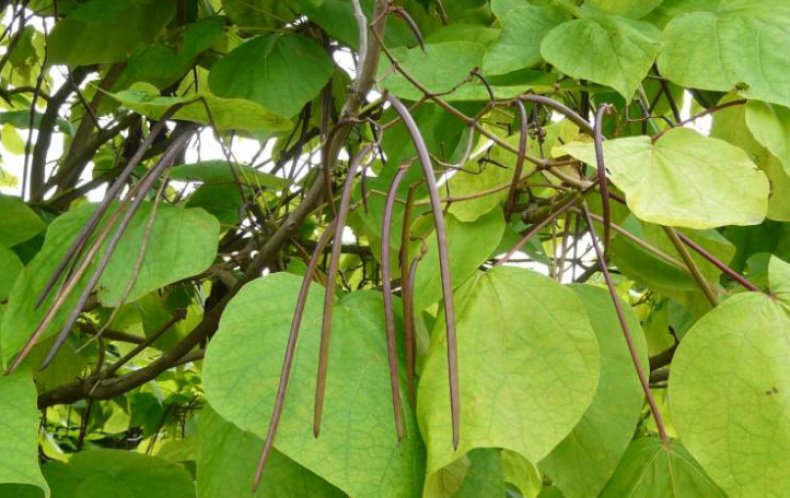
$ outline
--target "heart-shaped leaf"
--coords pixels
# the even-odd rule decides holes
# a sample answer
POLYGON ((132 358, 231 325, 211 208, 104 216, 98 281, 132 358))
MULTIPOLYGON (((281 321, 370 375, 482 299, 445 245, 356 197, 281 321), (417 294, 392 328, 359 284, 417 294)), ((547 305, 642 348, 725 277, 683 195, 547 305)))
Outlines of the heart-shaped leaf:
MULTIPOLYGON (((706 137, 693 130, 685 128, 675 128, 668 131, 654 143, 646 136, 630 137, 606 141, 603 146, 606 165, 613 183, 625 193, 628 206, 636 216, 645 221, 662 225, 703 229, 729 225, 752 225, 760 223, 766 215, 769 187, 765 174, 759 171, 745 151, 722 140, 706 137)), ((596 164, 593 144, 573 143, 560 147, 564 152, 588 164, 596 164)))
POLYGON ((669 398, 672 417, 681 440, 712 478, 733 498, 757 496, 782 496, 790 494, 790 476, 786 471, 786 463, 790 458, 790 375, 790 265, 773 257, 769 264, 770 295, 754 292, 737 294, 721 304, 696 322, 681 341, 672 363, 669 385, 669 398))

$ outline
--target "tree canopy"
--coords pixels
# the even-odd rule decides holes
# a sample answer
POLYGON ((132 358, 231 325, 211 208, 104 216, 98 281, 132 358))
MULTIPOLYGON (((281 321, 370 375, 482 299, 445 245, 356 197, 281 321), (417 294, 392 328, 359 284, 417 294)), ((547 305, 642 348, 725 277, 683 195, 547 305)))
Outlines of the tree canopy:
POLYGON ((754 498, 790 496, 790 56, 790 5, 784 0, 0 0, 0 393, 0 496, 12 498, 475 497, 548 498, 754 498))

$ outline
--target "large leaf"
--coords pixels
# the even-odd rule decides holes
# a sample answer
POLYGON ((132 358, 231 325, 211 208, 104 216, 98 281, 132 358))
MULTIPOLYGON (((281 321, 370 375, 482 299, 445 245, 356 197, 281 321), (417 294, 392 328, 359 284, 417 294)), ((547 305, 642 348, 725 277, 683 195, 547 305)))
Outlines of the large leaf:
POLYGON ((699 10, 675 16, 666 26, 663 35, 663 47, 657 61, 661 74, 679 84, 701 89, 726 91, 737 88, 750 97, 790 106, 790 88, 785 77, 790 71, 790 54, 786 48, 790 43, 790 6, 785 2, 753 2, 746 0, 714 0, 698 3, 699 10))
POLYGON ((483 61, 482 70, 485 75, 494 75, 507 73, 536 65, 542 61, 540 49, 542 39, 556 26, 568 20, 569 16, 565 11, 557 7, 552 6, 542 7, 525 4, 508 11, 506 16, 501 19, 503 26, 502 31, 497 41, 487 48, 483 61))
MULTIPOLYGON (((538 466, 546 473, 567 498, 584 498, 598 495, 614 472, 633 435, 637 422, 641 416, 644 396, 609 293, 605 288, 583 285, 575 285, 571 287, 580 299, 596 333, 601 356, 600 381, 593 401, 576 427, 538 466)), ((629 306, 623 304, 624 311, 644 369, 648 366, 647 349, 638 319, 629 306)))
POLYGON ((486 496, 502 496, 506 495, 503 464, 500 451, 493 449, 476 449, 469 452, 468 457, 471 463, 460 490, 454 496, 458 498, 476 498, 486 496))
MULTIPOLYGON (((472 71, 481 66, 486 48, 484 44, 468 41, 450 41, 446 42, 426 44, 424 52, 419 48, 392 50, 403 70, 429 91, 438 94, 448 94, 442 97, 446 100, 477 100, 488 101, 490 96, 486 87, 479 79, 471 77, 472 71)), ((490 78, 491 89, 498 98, 509 98, 531 90, 551 90, 554 81, 552 77, 542 72, 526 73, 526 79, 520 79, 500 81, 490 78)), ((422 92, 391 66, 388 60, 383 57, 378 73, 382 80, 382 86, 394 94, 405 99, 418 100, 424 96, 422 92)))
POLYGON ((284 116, 293 116, 308 102, 314 98, 323 88, 332 72, 333 64, 326 52, 315 42, 310 39, 297 35, 268 35, 255 38, 244 43, 230 52, 213 66, 209 75, 209 82, 212 92, 219 97, 245 99, 255 102, 284 116))
POLYGON ((221 0, 221 4, 224 11, 231 19, 234 23, 240 26, 250 26, 273 27, 279 24, 292 21, 293 19, 293 10, 291 6, 279 0, 221 0))
POLYGON ((238 183, 252 187, 266 187, 277 189, 286 187, 289 183, 287 179, 263 172, 249 166, 237 163, 230 163, 225 160, 211 160, 190 164, 186 164, 172 167, 169 175, 171 179, 187 181, 195 181, 213 184, 227 184, 232 185, 238 183))
POLYGON ((225 18, 218 16, 211 16, 192 24, 187 25, 184 29, 175 31, 166 39, 137 52, 130 58, 118 79, 112 87, 116 89, 123 89, 138 81, 148 82, 162 89, 166 88, 174 83, 190 69, 199 55, 209 49, 223 33, 225 18))
MULTIPOLYGON (((458 221, 453 215, 446 216, 446 228, 450 258, 449 264, 453 285, 458 288, 467 278, 473 275, 478 267, 489 258, 498 246, 504 232, 505 224, 501 210, 496 209, 472 222, 466 223, 458 221)), ((435 232, 427 234, 425 240, 428 250, 417 265, 414 289, 414 310, 422 310, 441 299, 439 253, 435 232)))
POLYGON ((0 245, 0 301, 6 300, 13 286, 17 276, 22 271, 23 265, 16 253, 0 245))
MULTIPOLYGON (((705 302, 699 284, 686 268, 682 258, 662 227, 656 225, 640 222, 631 215, 621 225, 636 237, 646 242, 651 246, 661 251, 661 257, 618 233, 613 239, 611 246, 612 261, 624 275, 662 295, 693 309, 696 315, 707 312, 710 306, 705 302)), ((680 229, 680 232, 722 262, 728 265, 735 253, 735 247, 717 231, 712 229, 703 231, 680 229)), ((713 283, 718 283, 722 271, 695 251, 689 251, 691 256, 704 278, 713 283)))
POLYGON ((633 442, 628 448, 614 475, 602 494, 600 498, 726 498, 725 494, 713 483, 693 458, 678 441, 671 441, 666 447, 656 437, 643 437, 633 442))
POLYGON ((669 384, 669 398, 673 419, 681 440, 712 478, 733 498, 760 496, 785 496, 790 494, 790 476, 786 471, 786 463, 790 458, 790 355, 790 265, 774 257, 769 264, 771 295, 754 292, 737 294, 721 304, 702 318, 687 332, 674 357, 669 384))
POLYGON ((2 215, 0 218, 0 245, 10 247, 25 241, 42 231, 46 226, 36 213, 18 198, 7 196, 0 194, 0 212, 2 215))
POLYGON ((767 218, 779 221, 790 221, 790 186, 790 176, 787 170, 776 157, 769 155, 762 169, 767 176, 771 185, 772 194, 769 200, 768 207, 767 218))
POLYGON ((198 428, 197 467, 197 486, 199 495, 212 498, 250 498, 254 497, 279 498, 326 498, 347 496, 336 488, 276 450, 273 451, 266 467, 265 475, 257 492, 253 493, 251 489, 257 460, 263 446, 263 440, 250 433, 243 431, 221 417, 208 405, 200 413, 198 428))
MULTIPOLYGON (((663 225, 703 229, 729 225, 751 225, 760 223, 766 215, 769 186, 765 174, 758 170, 747 154, 741 149, 721 140, 706 137, 688 128, 674 128, 667 132, 653 144, 648 136, 630 137, 606 141, 603 146, 606 165, 613 183, 625 193, 629 208, 642 220, 663 225)), ((575 143, 563 146, 562 150, 574 157, 589 164, 596 164, 592 144, 575 143)))
POLYGON ((462 498, 497 497, 505 495, 505 479, 503 461, 500 450, 492 448, 475 449, 441 470, 428 476, 422 494, 422 498, 462 498))
POLYGON ((480 166, 470 162, 467 167, 474 168, 478 167, 481 171, 461 171, 456 173, 448 182, 447 190, 450 197, 456 198, 477 195, 478 197, 453 202, 450 206, 448 211, 460 221, 465 222, 473 222, 492 211, 507 198, 509 188, 502 189, 503 186, 509 186, 514 175, 513 170, 490 163, 480 166), (495 189, 500 189, 495 193, 484 194, 495 189))
POLYGON ((584 4, 595 7, 601 10, 612 14, 635 18, 639 18, 647 14, 661 4, 663 0, 587 0, 584 4))
POLYGON ((92 0, 82 4, 69 15, 57 22, 47 42, 47 62, 76 65, 119 62, 127 59, 135 48, 144 43, 150 42, 176 13, 176 2, 172 0, 139 0, 119 2, 115 0, 92 0))
POLYGON ((745 120, 749 130, 756 140, 781 161, 786 173, 790 175, 790 109, 777 105, 773 105, 757 101, 749 101, 746 106, 745 115, 745 120))
MULTIPOLYGON (((217 220, 200 209, 184 209, 165 206, 158 206, 138 276, 126 300, 131 302, 152 291, 168 284, 199 273, 206 269, 215 258, 219 228, 217 220)), ((16 353, 32 334, 54 297, 54 291, 39 308, 34 307, 38 296, 68 247, 95 209, 95 205, 85 205, 69 211, 55 220, 49 227, 42 248, 21 273, 11 291, 7 312, 2 319, 2 352, 4 362, 16 353)), ((134 217, 117 248, 97 286, 99 301, 108 306, 116 306, 127 290, 143 242, 152 205, 146 202, 134 217)), ((56 332, 66 319, 89 277, 85 276, 42 336, 43 339, 56 332)), ((94 269, 103 249, 89 267, 88 274, 94 269)))
POLYGON ((531 461, 539 461, 569 434, 590 404, 598 381, 599 357, 595 336, 583 306, 573 292, 544 276, 521 268, 498 267, 485 273, 480 273, 455 292, 461 413, 460 441, 457 451, 453 451, 450 415, 446 347, 443 320, 437 320, 418 391, 418 414, 421 431, 428 447, 428 472, 433 473, 476 447, 500 447, 516 451, 531 461))
MULTIPOLYGON (((395 497, 416 495, 422 487, 422 453, 414 419, 404 398, 408 437, 398 445, 394 427, 384 332, 384 314, 380 295, 364 292, 348 295, 334 310, 333 331, 321 435, 317 440, 312 434, 313 406, 321 313, 320 287, 311 292, 305 311, 300 340, 294 360, 292 379, 275 446, 277 450, 354 497, 395 497)), ((225 309, 217 334, 209 344, 204 365, 204 381, 207 398, 220 415, 242 429, 265 438, 272 411, 284 352, 301 278, 290 274, 279 273, 255 281, 244 287, 225 309)))
POLYGON ((632 97, 638 85, 647 74, 659 49, 660 33, 655 27, 648 23, 623 17, 603 14, 590 9, 583 9, 583 17, 557 26, 542 41, 541 52, 545 60, 573 78, 589 80, 615 89, 629 101, 632 97))
POLYGON ((147 83, 141 82, 133 84, 129 89, 110 94, 121 105, 133 111, 152 118, 158 119, 173 106, 182 105, 174 114, 174 118, 206 124, 213 124, 220 130, 257 130, 280 131, 289 129, 293 126, 289 120, 278 114, 253 102, 242 99, 229 99, 218 97, 204 90, 199 93, 181 97, 161 96, 157 88, 147 83))
POLYGON ((13 496, 12 491, 25 492, 24 496, 37 497, 50 497, 49 489, 39 469, 37 437, 39 425, 39 416, 36 404, 36 389, 29 369, 23 369, 10 376, 0 377, 0 404, 3 408, 3 422, 0 426, 0 496, 13 496))
POLYGON ((54 462, 44 466, 44 473, 56 498, 106 498, 110 496, 121 498, 192 498, 196 496, 192 480, 187 472, 182 466, 167 462, 161 459, 129 451, 102 449, 75 453, 68 464, 54 462))

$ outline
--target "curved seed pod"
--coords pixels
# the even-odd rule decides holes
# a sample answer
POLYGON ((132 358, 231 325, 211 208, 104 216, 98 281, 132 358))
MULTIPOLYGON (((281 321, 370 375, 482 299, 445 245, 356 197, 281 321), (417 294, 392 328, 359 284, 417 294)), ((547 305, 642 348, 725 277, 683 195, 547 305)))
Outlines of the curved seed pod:
MULTIPOLYGON (((69 247, 36 301, 35 308, 40 306, 63 273, 67 266, 83 249, 89 238, 112 203, 121 191, 134 169, 141 161, 145 153, 165 128, 167 120, 184 104, 176 104, 165 112, 130 159, 126 166, 106 192, 104 199, 76 238, 69 247)), ((134 195, 131 190, 127 199, 134 195)))
POLYGON ((604 258, 604 253, 599 244, 595 230, 586 203, 582 202, 581 206, 591 239, 593 248, 598 259, 598 264, 605 280, 608 289, 633 363, 653 417, 662 443, 666 444, 668 440, 662 417, 649 385, 649 380, 644 370, 629 327, 623 311, 622 306, 604 258))
POLYGON ((597 175, 602 201, 602 210, 604 230, 603 241, 604 256, 608 256, 608 250, 611 239, 611 213, 603 150, 603 142, 602 123, 604 114, 609 114, 612 110, 612 106, 608 104, 604 104, 599 107, 596 113, 593 136, 594 138, 595 156, 597 165, 597 175))
POLYGON ((407 108, 394 96, 388 95, 387 100, 402 119, 416 148, 421 163, 428 188, 438 245, 440 270, 446 328, 448 372, 453 439, 453 447, 457 449, 460 436, 460 396, 458 380, 457 343, 451 279, 449 265, 449 256, 444 215, 438 190, 428 151, 423 138, 413 118, 407 108))
POLYGON ((397 369, 397 357, 395 335, 395 325, 391 282, 392 276, 390 260, 391 226, 395 201, 398 188, 410 164, 405 164, 400 167, 393 180, 387 193, 385 204, 382 227, 381 256, 382 286, 386 324, 386 333, 392 397, 397 436, 399 441, 404 438, 404 427, 400 395, 400 388, 397 369))
POLYGON ((527 142, 527 132, 528 118, 523 103, 517 99, 514 103, 518 110, 520 119, 520 133, 518 151, 514 172, 509 191, 506 206, 506 213, 512 213, 515 205, 516 196, 518 184, 521 179, 525 158, 527 142))
POLYGON ((261 480, 265 466, 271 452, 283 409, 290 378, 290 373, 292 366, 299 332, 310 287, 321 256, 326 246, 334 234, 336 220, 333 220, 326 228, 317 242, 305 273, 298 297, 292 321, 284 359, 279 381, 275 404, 264 445, 259 460, 254 480, 253 491, 257 489, 261 480))
POLYGON ((321 415, 322 415, 329 356, 329 350, 335 291, 335 282, 337 277, 339 260, 342 248, 342 234, 349 209, 354 179, 363 157, 369 153, 373 146, 367 145, 351 160, 341 196, 336 221, 333 245, 327 275, 327 284, 325 294, 318 369, 314 413, 314 436, 318 437, 320 430, 321 415))
MULTIPOLYGON (((122 218, 116 231, 110 240, 101 261, 92 276, 64 326, 59 333, 56 340, 40 368, 45 368, 52 360, 64 341, 96 284, 101 276, 129 223, 144 199, 144 195, 138 195, 134 199, 122 218)), ((100 248, 104 240, 112 229, 114 223, 108 223, 94 242, 80 266, 74 274, 70 275, 64 286, 38 326, 6 372, 11 374, 21 363, 36 343, 43 332, 53 319, 86 271, 94 256, 100 248)), ((172 163, 180 149, 189 138, 192 133, 185 133, 176 138, 156 165, 146 175, 138 185, 138 190, 143 192, 147 191, 166 168, 172 163)), ((119 208, 113 215, 109 221, 114 222, 115 217, 123 210, 119 208)))
POLYGON ((416 182, 410 185, 407 196, 401 238, 401 245, 399 253, 399 261, 401 272, 401 288, 404 322, 404 335, 407 376, 407 386, 409 398, 412 407, 416 407, 416 391, 414 383, 415 371, 415 352, 414 315, 413 305, 414 297, 414 275, 419 257, 410 263, 409 258, 410 229, 411 225, 415 191, 420 183, 416 182))

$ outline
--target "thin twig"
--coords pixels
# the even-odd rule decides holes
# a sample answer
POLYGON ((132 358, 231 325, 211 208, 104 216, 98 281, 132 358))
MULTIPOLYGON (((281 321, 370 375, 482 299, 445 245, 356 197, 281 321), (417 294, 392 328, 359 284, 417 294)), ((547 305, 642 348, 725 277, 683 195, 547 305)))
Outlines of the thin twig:
POLYGON ((715 308, 718 304, 718 299, 713 289, 709 286, 707 281, 696 263, 691 256, 688 251, 679 238, 676 230, 671 227, 664 226, 663 228, 666 234, 681 257, 711 306, 715 308))
POLYGON ((577 196, 573 196, 557 209, 552 212, 541 221, 529 230, 507 253, 497 260, 493 267, 501 266, 511 259, 513 255, 517 252, 541 230, 554 221, 558 217, 579 202, 580 198, 577 196))

